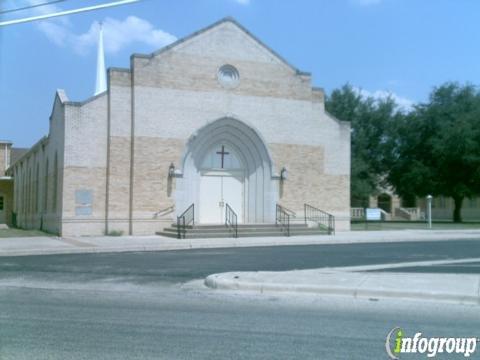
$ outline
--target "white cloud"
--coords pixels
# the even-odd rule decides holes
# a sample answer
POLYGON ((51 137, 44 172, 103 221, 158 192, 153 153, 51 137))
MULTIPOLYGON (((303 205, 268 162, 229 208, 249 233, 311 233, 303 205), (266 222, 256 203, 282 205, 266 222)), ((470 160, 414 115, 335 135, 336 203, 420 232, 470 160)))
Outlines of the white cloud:
POLYGON ((42 21, 37 24, 37 26, 42 33, 51 41, 58 46, 63 46, 66 42, 70 34, 67 26, 57 22, 49 21, 42 21))
POLYGON ((390 91, 382 90, 377 90, 372 92, 361 88, 354 87, 354 90, 363 97, 366 98, 371 97, 377 100, 384 100, 388 98, 392 98, 398 106, 400 110, 404 111, 408 111, 412 110, 415 103, 413 100, 400 96, 390 91))
MULTIPOLYGON (((148 45, 155 49, 163 47, 177 40, 175 36, 160 29, 155 28, 151 23, 146 20, 133 16, 129 16, 123 21, 110 18, 106 18, 103 22, 104 44, 106 52, 115 53, 135 43, 143 43, 148 45)), ((70 34, 68 41, 75 50, 80 53, 85 53, 91 47, 96 46, 98 37, 99 23, 93 23, 90 27, 88 31, 80 35, 70 34)))
POLYGON ((383 0, 351 0, 353 3, 362 6, 368 6, 380 4, 383 0))
MULTIPOLYGON (((67 17, 59 17, 46 20, 42 20, 35 22, 35 26, 51 41, 55 44, 59 46, 63 45, 67 39, 71 25, 67 17)), ((55 13, 61 11, 59 7, 55 5, 44 5, 31 9, 29 16, 43 15, 55 13)), ((45 1, 39 0, 28 0, 28 5, 35 5, 43 3, 45 1)))
MULTIPOLYGON (((123 20, 124 21, 111 18, 106 18, 103 22, 105 52, 115 53, 131 45, 138 43, 142 43, 151 46, 153 51, 177 40, 176 36, 155 27, 148 21, 135 16, 129 16, 123 20)), ((37 28, 51 41, 58 46, 68 46, 78 53, 83 54, 87 53, 89 49, 97 45, 99 25, 97 22, 91 24, 87 32, 81 34, 77 34, 71 29, 73 27, 67 16, 40 21, 36 24, 37 28)), ((55 5, 39 6, 31 10, 33 15, 42 15, 61 11, 62 9, 55 5)), ((29 4, 34 5, 43 1, 41 0, 28 0, 29 4)))

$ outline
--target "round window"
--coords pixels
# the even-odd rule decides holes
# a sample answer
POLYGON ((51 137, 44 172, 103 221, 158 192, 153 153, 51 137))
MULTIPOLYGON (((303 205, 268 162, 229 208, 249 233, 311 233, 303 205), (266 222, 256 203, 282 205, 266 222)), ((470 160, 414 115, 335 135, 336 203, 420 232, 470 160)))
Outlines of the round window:
POLYGON ((238 70, 233 66, 228 64, 221 66, 218 71, 217 76, 219 82, 223 87, 228 88, 232 88, 236 87, 239 83, 240 78, 238 70))

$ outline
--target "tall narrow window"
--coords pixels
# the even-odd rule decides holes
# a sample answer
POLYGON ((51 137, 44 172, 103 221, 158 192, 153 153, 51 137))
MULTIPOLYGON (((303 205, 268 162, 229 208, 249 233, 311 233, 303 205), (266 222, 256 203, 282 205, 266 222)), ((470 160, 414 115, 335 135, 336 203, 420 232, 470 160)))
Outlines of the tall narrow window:
POLYGON ((4 209, 4 197, 2 196, 0 196, 0 211, 3 211, 4 209))
POLYGON ((27 196, 26 191, 26 172, 23 162, 22 164, 22 169, 21 173, 22 175, 21 179, 22 193, 22 213, 25 214, 26 212, 26 200, 27 196))
POLYGON ((18 187, 17 183, 18 179, 18 171, 16 165, 13 169, 13 212, 16 212, 18 207, 18 187))
POLYGON ((35 170, 33 160, 32 158, 31 172, 30 181, 30 207, 29 209, 31 214, 34 214, 35 210, 35 170))
POLYGON ((48 159, 47 157, 46 161, 44 177, 44 200, 43 209, 44 213, 47 213, 48 211, 48 181, 49 163, 48 159))
POLYGON ((35 187, 35 213, 37 213, 37 215, 40 211, 40 190, 39 192, 40 182, 39 164, 38 162, 36 168, 35 187))
MULTIPOLYGON (((27 187, 26 190, 27 198, 26 213, 29 214, 31 213, 31 203, 32 199, 31 194, 32 174, 32 173, 31 169, 28 169, 27 187)), ((28 167, 28 162, 27 165, 28 167)))
POLYGON ((14 212, 18 212, 19 194, 19 173, 18 168, 16 165, 14 168, 14 199, 13 203, 15 208, 14 207, 14 212))
POLYGON ((54 170, 53 179, 53 197, 52 202, 53 200, 52 208, 53 212, 56 212, 57 208, 57 204, 58 180, 58 166, 57 153, 55 153, 54 161, 54 165, 53 172, 54 170))
POLYGON ((27 166, 25 162, 25 165, 23 173, 24 173, 23 178, 23 201, 24 205, 23 209, 23 213, 26 215, 28 211, 28 191, 27 193, 28 185, 28 175, 27 166))

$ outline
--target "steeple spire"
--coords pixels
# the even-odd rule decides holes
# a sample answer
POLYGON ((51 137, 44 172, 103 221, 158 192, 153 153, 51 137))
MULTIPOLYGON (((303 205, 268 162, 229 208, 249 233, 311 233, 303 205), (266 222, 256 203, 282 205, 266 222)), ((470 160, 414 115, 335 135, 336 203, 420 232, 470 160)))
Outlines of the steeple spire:
POLYGON ((98 42, 97 65, 96 81, 95 94, 93 95, 97 95, 107 90, 106 76, 105 61, 103 41, 103 25, 100 21, 99 34, 98 42))

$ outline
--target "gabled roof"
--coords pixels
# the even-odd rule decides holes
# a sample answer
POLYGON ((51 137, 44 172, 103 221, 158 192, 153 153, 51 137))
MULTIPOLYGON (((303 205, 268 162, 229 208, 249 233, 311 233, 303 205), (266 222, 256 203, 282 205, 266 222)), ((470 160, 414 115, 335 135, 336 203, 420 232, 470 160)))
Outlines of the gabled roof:
POLYGON ((19 160, 22 157, 29 151, 29 148, 12 148, 11 151, 11 159, 10 163, 13 164, 19 160))
POLYGON ((275 57, 296 73, 300 75, 311 75, 311 73, 302 71, 297 68, 291 64, 276 52, 264 43, 244 27, 232 17, 226 17, 206 27, 191 34, 176 41, 175 42, 149 54, 141 54, 135 53, 131 55, 131 57, 144 58, 150 59, 158 55, 168 51, 173 48, 193 38, 210 30, 223 24, 228 22, 233 24, 246 34, 275 57))
MULTIPOLYGON (((158 55, 162 54, 191 39, 225 23, 231 23, 233 24, 248 36, 289 68, 298 75, 303 75, 310 76, 311 73, 300 70, 291 64, 280 55, 264 43, 244 27, 232 17, 225 17, 214 23, 174 42, 156 51, 149 54, 145 54, 135 53, 131 55, 132 58, 136 57, 139 58, 151 59, 158 55)), ((108 90, 97 95, 92 96, 83 101, 70 101, 67 96, 64 90, 58 88, 56 95, 52 112, 54 111, 57 97, 61 105, 81 106, 106 94, 108 90)), ((130 72, 131 68, 124 68, 110 67, 107 71, 113 71, 130 72)))

